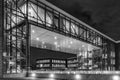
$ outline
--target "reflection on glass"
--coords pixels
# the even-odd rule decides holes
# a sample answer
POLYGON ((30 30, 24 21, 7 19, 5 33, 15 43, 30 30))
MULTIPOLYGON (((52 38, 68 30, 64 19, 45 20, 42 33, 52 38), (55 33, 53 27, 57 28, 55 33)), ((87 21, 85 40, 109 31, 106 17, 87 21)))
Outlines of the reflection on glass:
MULTIPOLYGON (((44 48, 45 49, 53 50, 53 51, 60 51, 60 52, 71 53, 71 54, 76 54, 77 56, 75 60, 75 63, 74 63, 74 58, 69 59, 72 61, 72 63, 70 61, 67 62, 69 63, 68 67, 72 68, 73 67, 75 69, 75 66, 77 69, 96 69, 96 68, 98 69, 99 68, 101 67, 101 63, 100 63, 101 60, 100 59, 102 58, 102 55, 101 55, 101 49, 92 45, 85 43, 84 42, 73 39, 41 28, 31 25, 31 46, 33 46, 33 47, 37 47, 37 48, 44 48), (34 30, 34 33, 32 32, 34 30), (73 62, 74 64, 72 64, 73 62), (77 62, 76 61, 77 61, 77 62)), ((54 65, 54 66, 57 66, 57 65, 54 65)))

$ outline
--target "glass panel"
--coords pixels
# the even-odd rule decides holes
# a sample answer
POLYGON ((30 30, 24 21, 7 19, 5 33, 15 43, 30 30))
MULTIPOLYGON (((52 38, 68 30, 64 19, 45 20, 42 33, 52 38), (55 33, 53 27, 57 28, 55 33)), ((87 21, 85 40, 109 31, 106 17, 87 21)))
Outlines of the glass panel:
POLYGON ((59 24, 59 19, 58 15, 54 15, 54 24, 55 28, 57 28, 58 30, 59 24))
MULTIPOLYGON (((62 69, 67 70, 65 69, 72 70, 79 70, 77 69, 84 70, 100 70, 102 64, 102 69, 107 70, 115 70, 115 47, 113 43, 107 39, 102 37, 98 33, 94 34, 94 33, 95 32, 90 29, 87 31, 88 28, 85 25, 83 29, 83 25, 80 25, 80 30, 79 32, 78 30, 78 26, 74 23, 70 23, 70 19, 64 16, 63 15, 61 19, 59 19, 59 12, 55 12, 55 14, 52 13, 53 9, 47 7, 46 14, 44 8, 41 8, 34 4, 30 3, 29 2, 28 10, 29 20, 35 21, 37 23, 45 24, 45 19, 46 21, 46 26, 50 27, 54 27, 55 25, 55 28, 59 29, 59 21, 60 23, 60 29, 64 30, 64 32, 69 33, 71 34, 70 29, 73 35, 74 34, 78 34, 78 31, 82 39, 86 39, 86 37, 89 42, 97 43, 96 44, 100 46, 102 45, 102 52, 100 48, 92 45, 72 38, 58 34, 54 32, 49 31, 33 25, 29 25, 31 26, 31 35, 30 33, 31 40, 31 58, 31 69, 42 69, 45 67, 49 67, 49 69, 53 68, 53 70, 57 68, 57 70, 62 69), (53 22, 54 20, 54 24, 53 26, 53 22), (43 60, 40 59, 42 58, 43 60)), ((20 8, 23 13, 24 14, 20 13, 20 9, 15 11, 15 9, 13 5, 10 13, 10 7, 7 9, 9 13, 5 13, 8 14, 5 18, 6 24, 5 23, 6 41, 6 51, 7 52, 3 53, 4 60, 3 62, 5 73, 20 73, 26 70, 26 48, 30 47, 25 45, 27 43, 26 36, 26 31, 28 31, 26 28, 26 18, 23 14, 27 15, 26 14, 26 4, 20 7, 20 8)))
POLYGON ((79 33, 81 38, 87 37, 86 36, 86 31, 82 28, 78 29, 80 30, 79 33))
MULTIPOLYGON (((44 53, 43 51, 39 54, 41 54, 41 56, 37 55, 38 53, 37 52, 33 54, 32 52, 31 55, 32 55, 36 54, 38 58, 40 59, 47 60, 47 55, 43 57, 42 56, 43 52, 44 54, 48 50, 50 50, 48 56, 51 57, 52 53, 55 55, 55 61, 59 61, 57 62, 60 63, 62 62, 58 62, 63 59, 61 57, 60 59, 60 55, 67 54, 65 55, 70 54, 75 55, 78 57, 73 57, 65 58, 63 58, 69 62, 68 65, 67 63, 69 69, 74 69, 72 70, 79 69, 93 69, 100 68, 98 69, 102 68, 96 64, 100 61, 95 59, 98 59, 99 58, 101 53, 100 52, 100 48, 96 47, 78 40, 74 39, 58 34, 54 32, 49 31, 33 25, 31 25, 31 47, 33 47, 42 50, 40 49, 45 50, 46 50, 44 53), (96 62, 93 61, 93 55, 96 62), (54 53, 54 51, 58 51, 55 54, 54 53), (59 59, 57 56, 59 55, 59 59), (60 60, 57 60, 58 59, 60 60)), ((37 68, 43 68, 43 66, 45 67, 46 62, 43 63, 45 64, 39 63, 39 66, 37 65, 36 64, 37 68)), ((50 67, 57 67, 59 66, 60 68, 64 66, 65 67, 64 68, 68 68, 61 64, 57 65, 59 64, 55 64, 50 67)), ((33 60, 34 62, 36 58, 34 56, 33 60)), ((43 60, 39 60, 37 61, 41 61, 43 60)), ((51 62, 54 63, 56 62, 51 62)), ((48 64, 50 64, 49 62, 48 64)))
POLYGON ((39 23, 45 24, 45 10, 39 7, 38 7, 38 16, 40 17, 38 19, 40 20, 38 21, 39 23), (40 18, 40 19, 39 19, 40 18))
POLYGON ((78 34, 78 27, 73 23, 71 23, 71 30, 72 34, 75 34, 73 35, 78 34))
POLYGON ((66 24, 65 28, 66 26, 66 30, 67 34, 70 30, 70 21, 66 20, 65 24, 66 24))
POLYGON ((37 17, 38 19, 37 14, 37 6, 33 4, 29 3, 28 13, 29 17, 28 16, 29 19, 37 22, 37 17))
POLYGON ((47 11, 46 14, 46 25, 50 27, 52 27, 53 21, 53 16, 51 12, 47 11))

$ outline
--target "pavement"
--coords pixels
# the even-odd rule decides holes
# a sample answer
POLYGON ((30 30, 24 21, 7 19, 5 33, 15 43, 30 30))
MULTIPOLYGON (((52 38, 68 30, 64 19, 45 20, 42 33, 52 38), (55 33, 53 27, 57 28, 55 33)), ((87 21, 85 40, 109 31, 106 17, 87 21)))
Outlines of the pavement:
POLYGON ((5 79, 0 78, 0 80, 120 80, 120 75, 112 75, 114 76, 110 75, 100 75, 96 74, 98 75, 81 75, 80 77, 74 78, 70 79, 72 78, 68 79, 63 78, 65 79, 61 78, 40 78, 30 77, 16 78, 3 78, 5 79))

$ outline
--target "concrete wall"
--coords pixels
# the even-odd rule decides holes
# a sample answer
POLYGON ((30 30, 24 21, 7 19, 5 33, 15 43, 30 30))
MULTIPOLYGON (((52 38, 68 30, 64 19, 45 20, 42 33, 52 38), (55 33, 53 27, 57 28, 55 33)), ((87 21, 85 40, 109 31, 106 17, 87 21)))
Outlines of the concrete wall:
POLYGON ((3 49, 2 51, 3 47, 2 45, 3 43, 3 39, 2 41, 3 37, 3 1, 5 0, 0 0, 0 77, 2 77, 2 55, 3 49))

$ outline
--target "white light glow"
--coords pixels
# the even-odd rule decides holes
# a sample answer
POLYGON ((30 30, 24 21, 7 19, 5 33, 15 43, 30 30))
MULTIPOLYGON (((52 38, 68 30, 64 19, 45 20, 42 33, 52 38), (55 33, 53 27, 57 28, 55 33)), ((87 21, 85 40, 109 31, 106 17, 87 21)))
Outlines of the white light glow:
POLYGON ((72 40, 70 43, 73 44, 72 40))
POLYGON ((57 38, 55 35, 54 39, 56 40, 57 38))
POLYGON ((39 38, 36 38, 36 40, 39 40, 39 38))
POLYGON ((32 29, 32 33, 35 33, 34 29, 33 31, 32 29))
POLYGON ((50 78, 54 78, 56 76, 54 74, 50 74, 49 76, 50 78))
POLYGON ((46 46, 43 47, 46 48, 46 46))
POLYGON ((75 76, 76 79, 81 79, 81 75, 77 74, 75 76))
POLYGON ((82 45, 82 47, 85 47, 85 45, 82 45))
POLYGON ((57 45, 57 42, 54 42, 55 45, 57 45))
POLYGON ((73 74, 76 74, 76 72, 73 72, 73 74))
POLYGON ((117 75, 115 75, 111 78, 113 78, 113 80, 120 80, 120 77, 117 75))
POLYGON ((43 45, 45 42, 42 42, 43 45))
POLYGON ((67 73, 70 74, 69 70, 67 73))
POLYGON ((36 77, 36 75, 37 74, 33 73, 32 72, 31 77, 36 77))
POLYGON ((4 57, 8 55, 7 54, 6 52, 3 52, 3 55, 4 57))
POLYGON ((29 8, 28 10, 31 14, 33 12, 32 8, 29 8))

